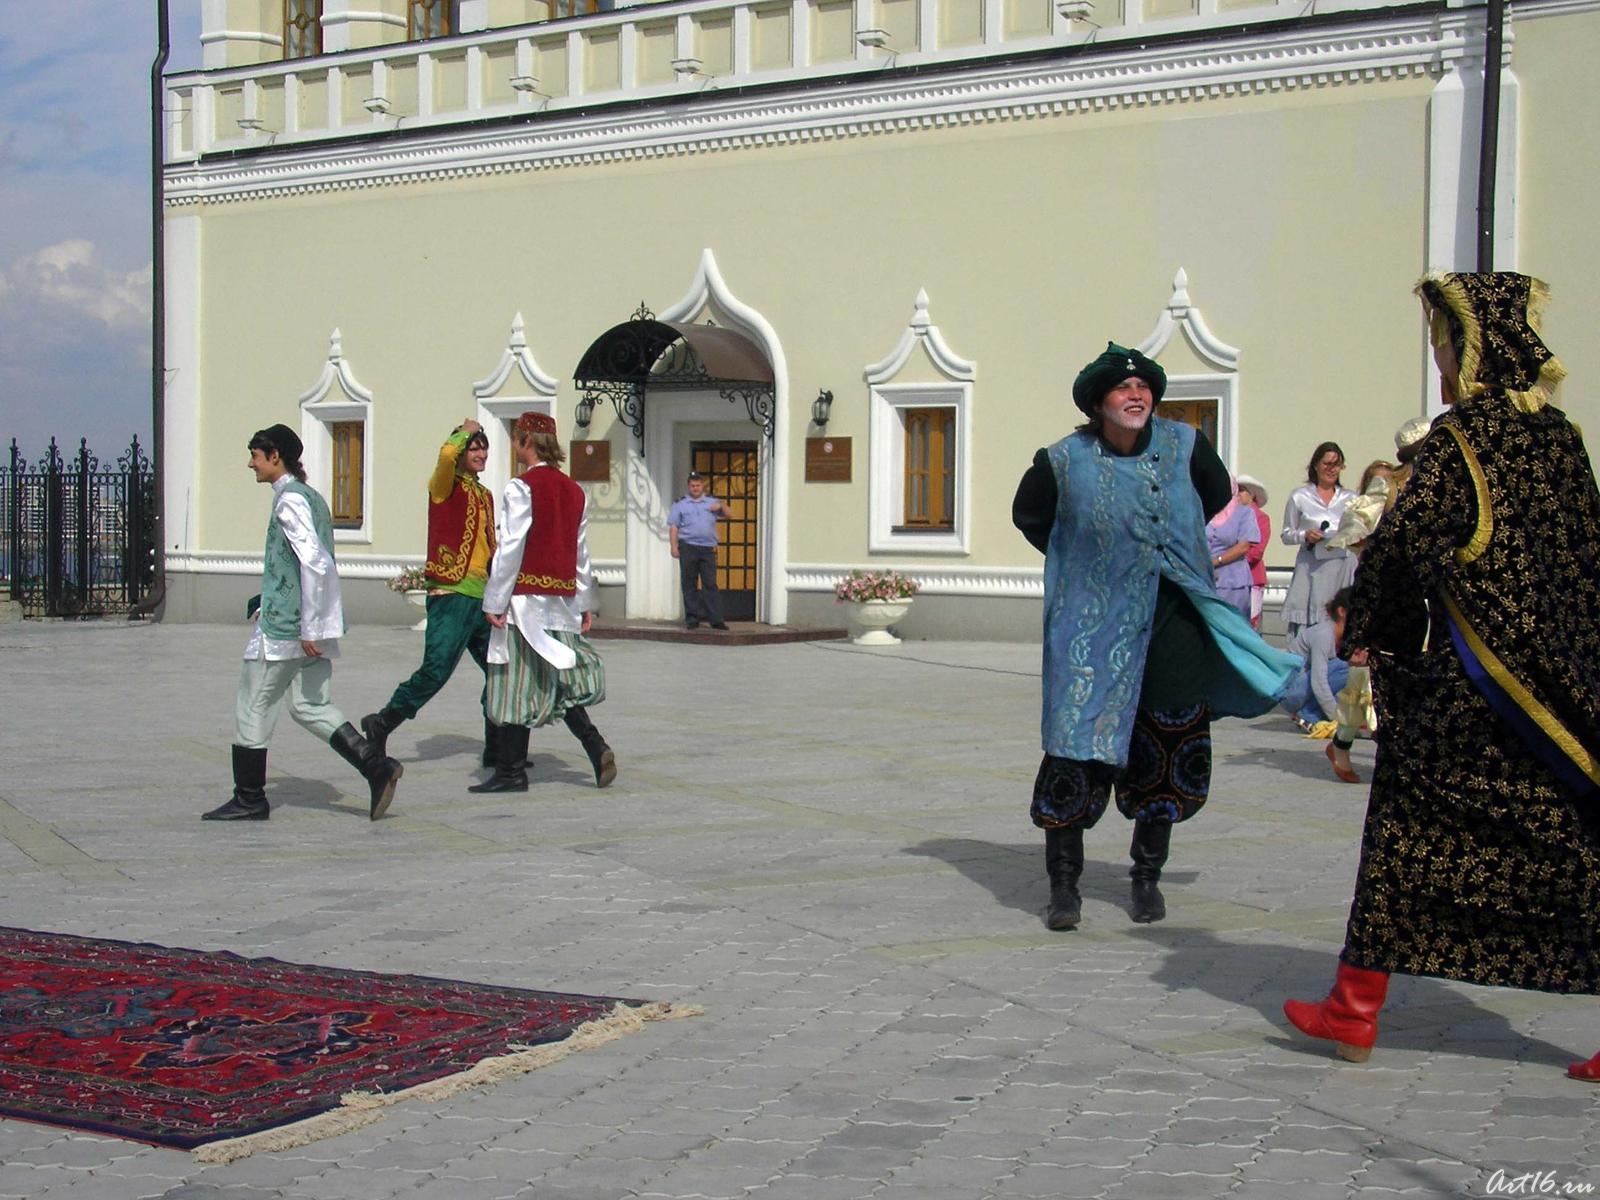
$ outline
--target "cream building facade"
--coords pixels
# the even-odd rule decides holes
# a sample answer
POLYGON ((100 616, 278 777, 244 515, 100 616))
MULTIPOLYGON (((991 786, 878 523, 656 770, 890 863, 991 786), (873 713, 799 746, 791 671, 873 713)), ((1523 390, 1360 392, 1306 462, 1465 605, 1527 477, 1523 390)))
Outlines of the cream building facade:
MULTIPOLYGON (((1282 507, 1318 441, 1340 441, 1352 470, 1391 453, 1395 427, 1438 406, 1414 281, 1424 270, 1472 267, 1484 10, 1472 5, 1135 0, 673 0, 553 17, 542 0, 207 1, 203 71, 168 77, 166 505, 169 619, 231 618, 258 571, 265 503, 242 472, 249 433, 278 420, 303 430, 312 484, 343 497, 338 549, 353 618, 398 619, 381 581, 423 556, 424 484, 443 435, 469 415, 491 430, 491 485, 508 474, 507 422, 528 407, 553 412, 564 435, 605 446, 610 470, 586 486, 606 612, 669 619, 681 611, 663 520, 694 455, 729 450, 749 467, 748 590, 756 619, 773 623, 836 623, 831 583, 853 568, 899 567, 925 586, 903 631, 912 636, 1037 637, 1041 560, 1009 525, 1010 496, 1034 452, 1074 428, 1070 377, 1110 339, 1138 345, 1168 369, 1172 409, 1207 423, 1227 464, 1267 484, 1275 537, 1266 561, 1281 584, 1293 554, 1275 540, 1282 507), (647 380, 599 392, 574 377, 648 327, 671 341, 647 380), (701 350, 719 337, 764 371, 719 372, 701 350), (849 479, 808 479, 807 459, 826 441, 849 479), (821 392, 832 393, 824 427, 812 419, 821 392)), ((1497 264, 1545 277, 1555 294, 1545 333, 1572 373, 1561 402, 1584 428, 1600 428, 1600 345, 1584 334, 1600 301, 1600 249, 1585 210, 1600 177, 1600 126, 1584 69, 1600 57, 1600 1, 1533 0, 1509 5, 1498 173, 1497 264)))

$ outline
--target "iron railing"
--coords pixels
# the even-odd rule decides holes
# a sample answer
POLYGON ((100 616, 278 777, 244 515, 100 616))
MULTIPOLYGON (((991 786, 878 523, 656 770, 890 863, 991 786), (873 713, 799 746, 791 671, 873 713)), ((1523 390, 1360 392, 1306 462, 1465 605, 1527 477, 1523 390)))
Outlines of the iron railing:
POLYGON ((82 438, 76 454, 65 460, 54 438, 43 458, 29 463, 13 438, 8 463, 0 467, 0 588, 30 617, 89 617, 127 612, 150 593, 155 581, 155 480, 150 460, 135 438, 113 467, 103 467, 82 438))

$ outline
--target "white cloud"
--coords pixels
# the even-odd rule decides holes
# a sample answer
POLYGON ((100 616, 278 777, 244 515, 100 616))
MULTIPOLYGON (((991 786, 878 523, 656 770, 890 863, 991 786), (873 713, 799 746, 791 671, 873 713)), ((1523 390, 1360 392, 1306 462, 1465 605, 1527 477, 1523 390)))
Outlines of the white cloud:
POLYGON ((0 276, 0 310, 10 317, 41 318, 87 317, 116 332, 148 329, 151 311, 151 269, 149 264, 132 271, 119 271, 104 265, 93 242, 79 238, 53 243, 15 261, 0 276))

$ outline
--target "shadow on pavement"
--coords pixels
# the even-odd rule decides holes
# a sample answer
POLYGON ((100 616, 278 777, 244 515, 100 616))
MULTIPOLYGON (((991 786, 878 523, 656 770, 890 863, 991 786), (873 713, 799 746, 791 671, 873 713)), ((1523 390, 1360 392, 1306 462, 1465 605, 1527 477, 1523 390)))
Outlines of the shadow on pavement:
MULTIPOLYGON (((1158 946, 1166 951, 1151 980, 1175 990, 1197 988, 1227 1003, 1254 1009, 1285 1032, 1274 1044, 1319 1057, 1332 1057, 1331 1044, 1303 1037, 1289 1027, 1281 1007, 1287 997, 1316 1002, 1328 994, 1337 966, 1337 954, 1330 950, 1226 941, 1209 931, 1169 921, 1163 924, 1130 927, 1129 934, 1158 946)), ((1575 1057, 1570 1051, 1516 1031, 1504 1015, 1480 1007, 1434 978, 1395 974, 1379 1024, 1379 1040, 1374 1057, 1386 1047, 1414 1051, 1441 1051, 1516 1062, 1535 1062, 1563 1069, 1575 1057)), ((1174 908, 1172 919, 1181 922, 1181 912, 1174 908)))
MULTIPOLYGON (((483 739, 456 734, 439 734, 422 738, 416 742, 414 756, 403 758, 401 762, 427 762, 461 755, 480 756, 484 747, 483 739)), ((389 753, 394 753, 392 746, 389 753)))
MULTIPOLYGON (((987 889, 1000 903, 1019 911, 1042 916, 1048 897, 1042 834, 1035 844, 998 844, 974 839, 934 838, 903 848, 901 853, 938 859, 957 869, 969 879, 987 889)), ((1126 909, 1129 905, 1127 839, 1131 838, 1131 823, 1119 818, 1114 826, 1108 818, 1085 836, 1085 867, 1079 885, 1082 898, 1103 901, 1126 909), (1113 838, 1107 828, 1122 830, 1113 838)), ((1199 873, 1188 869, 1162 870, 1163 883, 1182 884, 1194 882, 1199 873)))

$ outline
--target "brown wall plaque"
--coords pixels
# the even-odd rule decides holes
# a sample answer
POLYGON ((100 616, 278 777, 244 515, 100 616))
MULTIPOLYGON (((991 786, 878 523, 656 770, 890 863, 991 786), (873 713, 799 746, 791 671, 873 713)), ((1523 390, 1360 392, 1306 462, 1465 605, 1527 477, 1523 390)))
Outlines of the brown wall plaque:
POLYGON ((852 440, 848 437, 821 437, 806 440, 805 467, 805 481, 810 482, 852 482, 852 440))
POLYGON ((605 440, 583 440, 573 439, 570 444, 570 478, 582 482, 601 482, 610 480, 610 442, 605 440))

